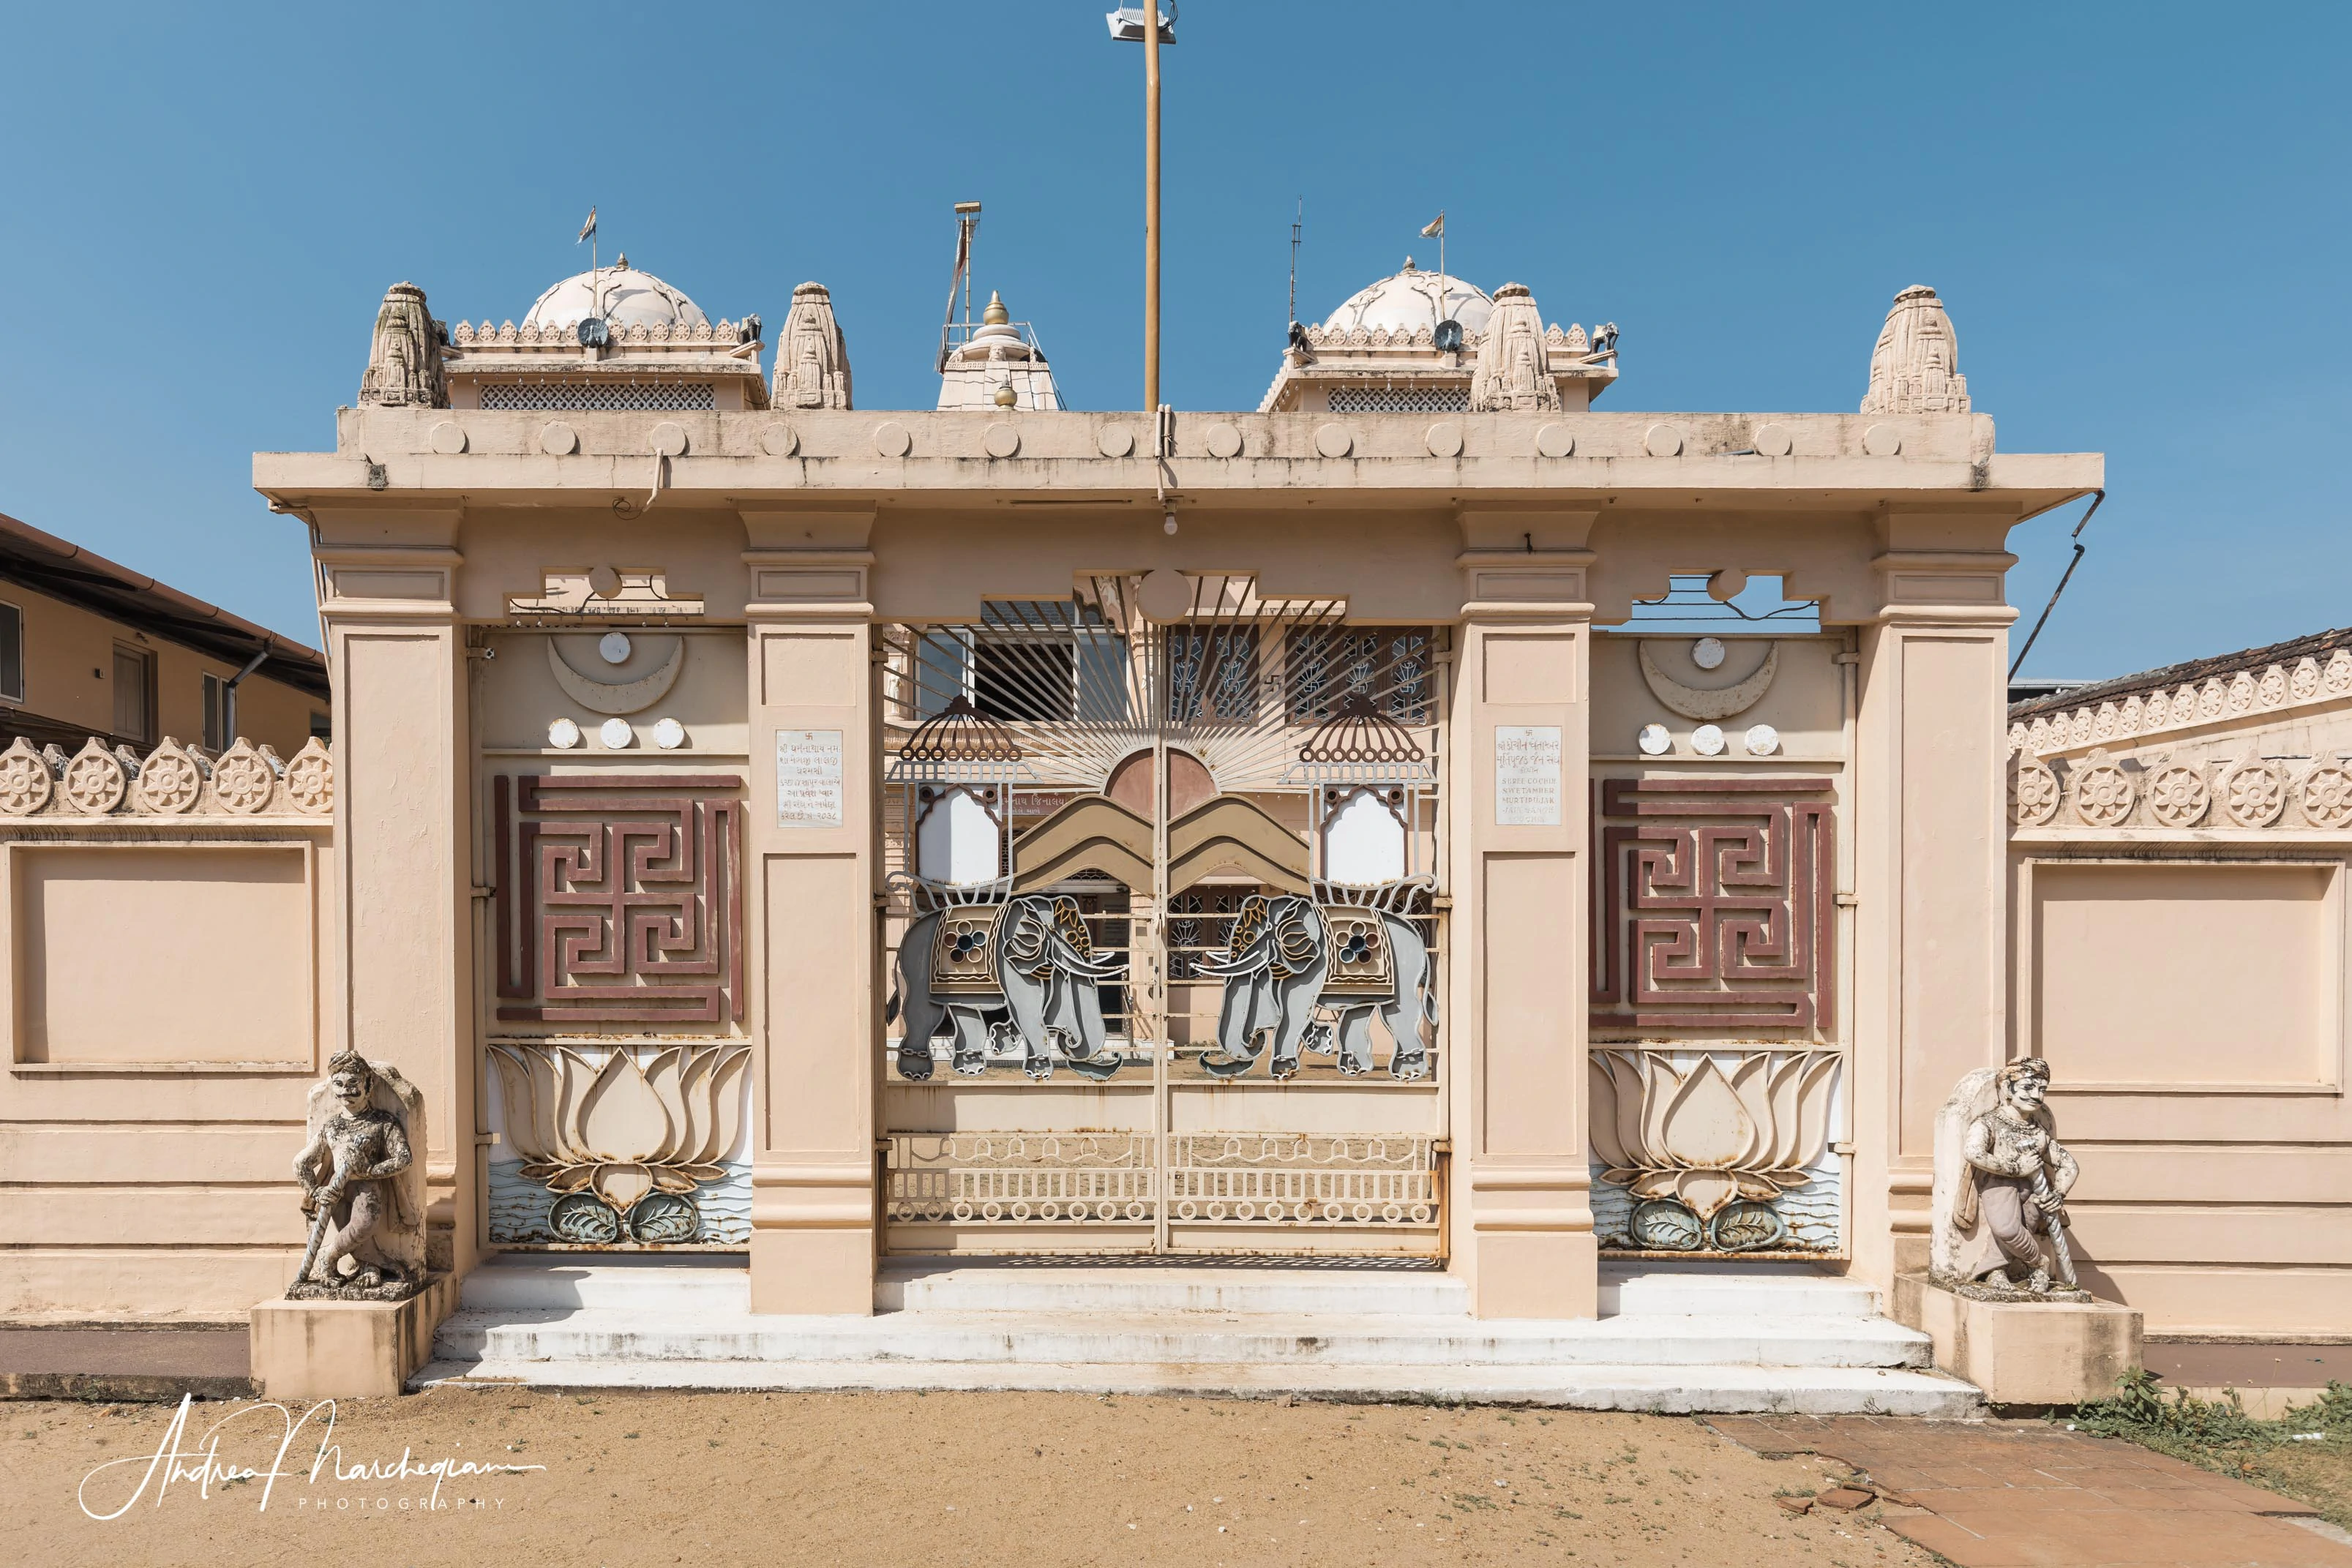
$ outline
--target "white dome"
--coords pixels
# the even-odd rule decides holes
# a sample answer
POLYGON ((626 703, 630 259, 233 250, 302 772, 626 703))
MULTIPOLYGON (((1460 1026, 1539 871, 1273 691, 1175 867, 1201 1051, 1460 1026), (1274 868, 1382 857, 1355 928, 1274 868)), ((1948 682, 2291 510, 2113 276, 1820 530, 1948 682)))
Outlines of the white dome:
POLYGON ((1459 320, 1467 333, 1484 332, 1494 307, 1488 295, 1457 276, 1444 277, 1444 308, 1440 309, 1440 273, 1416 268, 1409 256, 1400 272, 1374 282, 1348 299, 1324 323, 1325 329, 1351 331, 1357 329, 1414 329, 1433 327, 1448 317, 1459 320))
POLYGON ((597 312, 595 303, 601 297, 604 319, 618 326, 708 325, 707 315, 684 294, 653 275, 627 267, 625 256, 615 267, 572 276, 550 287, 537 300, 524 319, 525 326, 567 328, 597 312))

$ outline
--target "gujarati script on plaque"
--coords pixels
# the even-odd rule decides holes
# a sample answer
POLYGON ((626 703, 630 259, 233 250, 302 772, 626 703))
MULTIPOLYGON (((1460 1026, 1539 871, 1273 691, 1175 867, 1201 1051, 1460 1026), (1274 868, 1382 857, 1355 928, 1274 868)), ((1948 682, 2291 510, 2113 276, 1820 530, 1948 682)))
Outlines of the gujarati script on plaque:
POLYGON ((1497 826, 1559 826, 1562 821, 1562 729, 1556 726, 1498 726, 1495 731, 1495 819, 1497 826))
POLYGON ((835 828, 843 824, 843 732, 836 730, 780 730, 776 732, 776 768, 778 826, 785 828, 835 828))

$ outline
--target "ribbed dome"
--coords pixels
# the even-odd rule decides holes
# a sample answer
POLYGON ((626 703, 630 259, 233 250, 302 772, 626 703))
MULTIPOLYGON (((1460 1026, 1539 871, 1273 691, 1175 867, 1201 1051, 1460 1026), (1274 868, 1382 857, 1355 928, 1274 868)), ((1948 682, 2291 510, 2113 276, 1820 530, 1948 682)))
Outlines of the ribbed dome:
POLYGON ((628 326, 708 325, 707 315, 684 294, 653 275, 628 267, 625 256, 615 267, 569 277, 544 291, 523 321, 526 326, 567 328, 593 314, 600 314, 611 324, 628 326))
POLYGON ((1441 319, 1456 319, 1470 334, 1485 330, 1494 306, 1487 294, 1458 277, 1448 275, 1444 278, 1444 308, 1439 308, 1440 275, 1434 271, 1416 268, 1411 256, 1398 273, 1378 280, 1349 298, 1323 323, 1327 329, 1352 331, 1357 329, 1412 329, 1434 327, 1441 319))

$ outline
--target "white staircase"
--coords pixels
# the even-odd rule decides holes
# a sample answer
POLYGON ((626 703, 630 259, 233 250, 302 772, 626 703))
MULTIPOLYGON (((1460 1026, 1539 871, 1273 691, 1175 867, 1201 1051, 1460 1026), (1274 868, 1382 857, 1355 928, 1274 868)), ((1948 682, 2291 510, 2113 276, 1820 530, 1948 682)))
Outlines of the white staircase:
POLYGON ((740 1259, 506 1255, 470 1274, 417 1382, 518 1382, 548 1386, 805 1389, 1017 1389, 1310 1396, 1358 1400, 1459 1400, 1666 1412, 1749 1411, 1965 1416, 1980 1407, 1975 1388, 1929 1370, 1927 1337, 1879 1316, 1874 1290, 1801 1267, 1605 1269, 1598 1320, 1474 1320, 1465 1281, 1436 1270, 1388 1267, 1267 1267, 1234 1263, 1051 1265, 1022 1260, 895 1260, 883 1269, 872 1317, 752 1315, 740 1259))

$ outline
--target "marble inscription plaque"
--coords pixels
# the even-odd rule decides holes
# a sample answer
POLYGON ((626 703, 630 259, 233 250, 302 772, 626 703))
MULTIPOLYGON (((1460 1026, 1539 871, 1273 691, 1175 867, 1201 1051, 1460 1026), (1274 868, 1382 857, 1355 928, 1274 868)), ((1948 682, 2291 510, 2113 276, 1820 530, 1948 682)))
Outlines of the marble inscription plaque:
POLYGON ((843 732, 836 730, 780 730, 776 732, 776 765, 778 826, 787 828, 835 828, 843 825, 843 732))
POLYGON ((1497 726, 1495 732, 1495 820, 1498 826, 1558 826, 1562 823, 1562 729, 1553 726, 1497 726))

